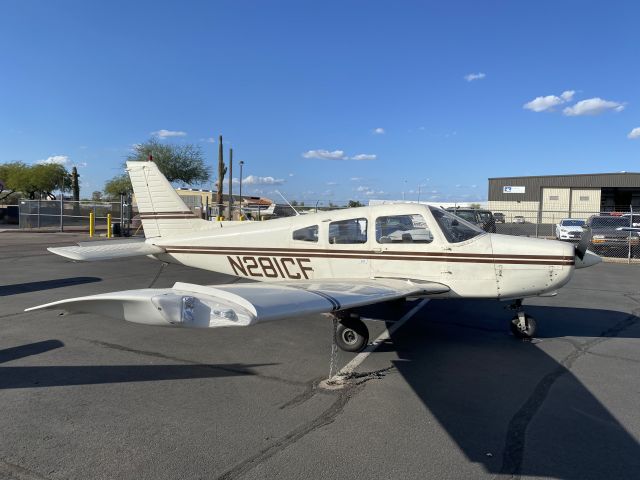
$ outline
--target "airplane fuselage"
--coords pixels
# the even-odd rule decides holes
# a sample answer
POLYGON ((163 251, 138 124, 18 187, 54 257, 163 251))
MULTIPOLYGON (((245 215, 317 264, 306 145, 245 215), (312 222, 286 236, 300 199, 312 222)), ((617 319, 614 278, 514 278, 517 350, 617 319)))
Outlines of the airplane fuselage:
MULTIPOLYGON (((395 204, 330 211, 259 222, 227 222, 207 231, 186 233, 169 238, 146 239, 151 243, 164 248, 167 252, 154 256, 160 260, 260 281, 290 281, 327 278, 344 279, 395 278, 442 283, 450 287, 450 291, 442 296, 486 298, 520 298, 553 292, 568 282, 573 271, 575 262, 573 245, 556 241, 478 232, 468 239, 453 238, 441 219, 437 220, 434 214, 443 215, 426 206, 411 204, 395 204), (420 226, 402 224, 408 217, 420 226)), ((448 230, 462 227, 456 224, 448 230)))

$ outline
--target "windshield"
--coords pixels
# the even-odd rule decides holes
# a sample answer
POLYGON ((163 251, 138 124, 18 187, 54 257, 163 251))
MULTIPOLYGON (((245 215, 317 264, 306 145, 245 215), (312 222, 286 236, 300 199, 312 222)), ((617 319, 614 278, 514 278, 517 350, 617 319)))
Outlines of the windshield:
POLYGON ((484 222, 487 222, 491 220, 491 214, 492 213, 488 212, 479 211, 478 214, 479 218, 484 222))
POLYGON ((473 224, 466 221, 461 218, 441 209, 430 206, 430 209, 437 223, 448 242, 453 243, 457 243, 465 241, 485 233, 484 231, 473 224))
POLYGON ((466 220, 469 222, 474 223, 476 222, 476 220, 474 212, 468 211, 461 211, 457 210, 459 211, 451 212, 453 213, 457 216, 466 220))
POLYGON ((573 227, 579 227, 584 225, 586 221, 582 220, 563 220, 561 223, 562 226, 573 227))
POLYGON ((608 228, 629 227, 629 219, 620 217, 596 217, 591 220, 591 228, 608 228))

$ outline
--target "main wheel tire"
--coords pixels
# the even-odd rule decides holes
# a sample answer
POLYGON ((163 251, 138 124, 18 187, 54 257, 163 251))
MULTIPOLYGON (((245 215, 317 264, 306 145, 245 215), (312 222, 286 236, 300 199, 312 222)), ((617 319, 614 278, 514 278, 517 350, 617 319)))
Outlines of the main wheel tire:
POLYGON ((360 319, 349 318, 339 322, 335 334, 335 341, 339 348, 345 351, 352 352, 360 352, 367 346, 369 339, 369 333, 367 327, 360 319))
POLYGON ((537 325, 535 319, 530 316, 525 314, 525 326, 520 325, 519 318, 518 316, 513 318, 510 324, 510 328, 513 335, 518 338, 523 339, 528 339, 533 338, 535 334, 537 329, 537 325))

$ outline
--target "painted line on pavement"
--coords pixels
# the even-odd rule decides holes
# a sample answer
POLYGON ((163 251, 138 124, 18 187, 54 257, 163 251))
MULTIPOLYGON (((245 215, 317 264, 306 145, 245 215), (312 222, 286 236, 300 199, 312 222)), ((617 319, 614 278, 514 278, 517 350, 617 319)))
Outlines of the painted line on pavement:
POLYGON ((389 339, 393 333, 394 333, 405 323, 429 302, 431 299, 423 299, 414 307, 390 327, 383 332, 370 344, 360 353, 355 357, 341 369, 340 369, 336 375, 329 380, 338 379, 349 375, 374 351, 383 343, 389 339))

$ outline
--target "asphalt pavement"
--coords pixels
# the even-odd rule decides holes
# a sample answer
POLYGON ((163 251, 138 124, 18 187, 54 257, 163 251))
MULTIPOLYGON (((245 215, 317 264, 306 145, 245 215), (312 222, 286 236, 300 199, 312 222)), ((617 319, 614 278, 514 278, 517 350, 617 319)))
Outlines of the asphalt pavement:
MULTIPOLYGON (((164 266, 148 257, 96 263, 74 263, 46 252, 46 246, 67 245, 87 238, 72 234, 31 234, 4 231, 0 237, 0 479, 314 479, 341 478, 364 479, 485 478, 640 479, 640 265, 601 264, 578 272, 557 297, 526 300, 525 307, 538 321, 538 337, 529 343, 517 340, 508 333, 509 313, 502 302, 473 300, 431 300, 358 367, 356 377, 342 390, 326 390, 317 385, 333 371, 355 357, 341 351, 332 359, 332 322, 318 315, 234 329, 193 330, 143 326, 90 315, 60 316, 50 311, 24 313, 24 308, 65 298, 126 289, 170 286, 176 281, 211 284, 235 281, 231 277, 174 265, 164 266)), ((416 302, 370 307, 365 316, 387 320, 369 322, 374 337, 415 306, 416 302)))

